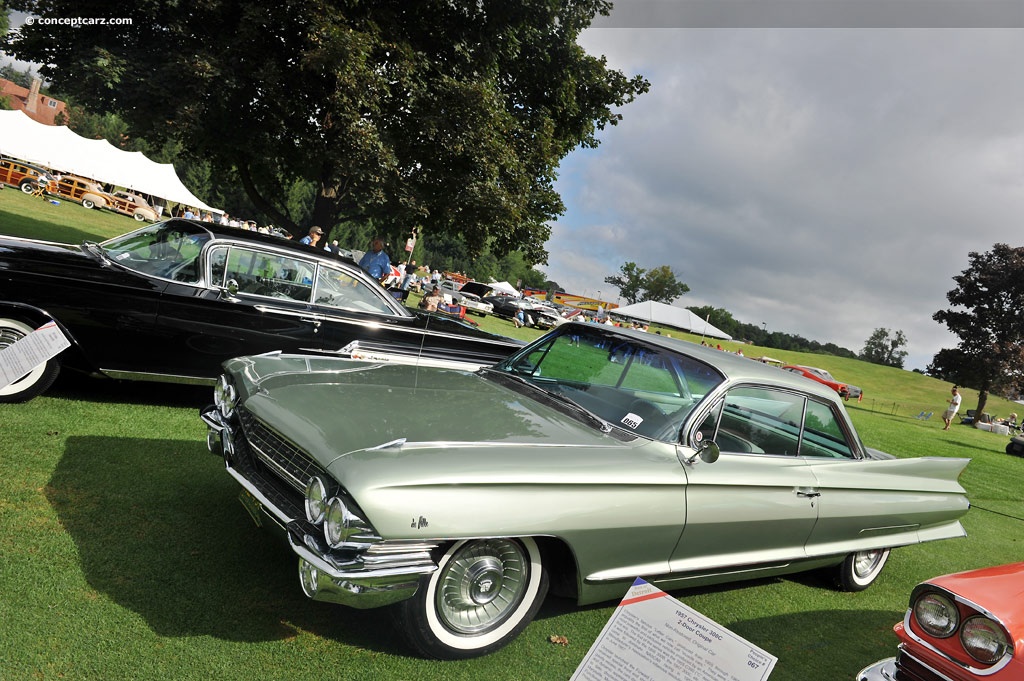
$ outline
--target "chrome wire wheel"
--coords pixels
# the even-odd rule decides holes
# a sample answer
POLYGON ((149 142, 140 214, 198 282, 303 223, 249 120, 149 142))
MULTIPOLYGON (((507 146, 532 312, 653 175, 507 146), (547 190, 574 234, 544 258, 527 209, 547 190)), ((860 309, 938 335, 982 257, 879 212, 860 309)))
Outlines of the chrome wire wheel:
POLYGON ((468 544, 455 554, 445 567, 436 591, 436 610, 441 623, 453 632, 465 635, 473 635, 490 629, 504 621, 522 600, 527 588, 528 562, 522 547, 516 542, 505 539, 495 539, 468 544))

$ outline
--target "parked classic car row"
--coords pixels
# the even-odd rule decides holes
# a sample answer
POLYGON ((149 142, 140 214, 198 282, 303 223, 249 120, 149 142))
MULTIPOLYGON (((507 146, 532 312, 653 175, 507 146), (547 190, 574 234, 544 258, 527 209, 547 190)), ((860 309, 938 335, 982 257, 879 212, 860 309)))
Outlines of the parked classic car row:
POLYGON ((550 590, 587 604, 620 597, 638 576, 667 589, 821 569, 830 570, 839 588, 857 592, 877 579, 893 547, 964 535, 959 519, 970 507, 957 478, 968 460, 948 458, 898 459, 863 446, 836 392, 773 367, 671 338, 600 325, 569 322, 493 366, 473 371, 277 354, 230 359, 203 417, 209 427, 208 444, 241 487, 243 502, 260 524, 281 534, 297 558, 300 586, 309 598, 361 608, 392 606, 397 625, 414 651, 437 658, 467 658, 496 650, 519 635, 550 590), (390 418, 379 411, 382 400, 403 418, 390 418))
POLYGON ((490 364, 507 356, 523 343, 484 332, 445 315, 411 311, 400 304, 351 260, 275 237, 196 221, 171 219, 104 242, 71 245, 0 236, 0 348, 6 347, 52 319, 73 345, 25 377, 0 390, 0 402, 25 401, 43 392, 52 384, 62 366, 114 378, 213 384, 225 360, 240 355, 274 350, 325 355, 346 355, 358 346, 364 352, 386 348, 392 354, 490 364))
POLYGON ((12 159, 2 158, 0 162, 0 182, 20 188, 25 194, 33 194, 42 184, 44 191, 48 194, 76 201, 87 208, 107 209, 132 217, 138 221, 157 221, 158 213, 141 195, 128 191, 108 192, 93 180, 70 174, 55 176, 52 172, 40 167, 12 159))
MULTIPOLYGON (((62 365, 120 378, 216 383, 213 405, 203 411, 209 449, 222 457, 254 519, 282 535, 297 558, 300 587, 309 598, 361 608, 389 606, 411 649, 434 658, 463 658, 486 654, 508 644, 530 622, 549 590, 587 604, 619 597, 638 575, 668 590, 815 569, 828 570, 841 590, 864 590, 878 578, 893 547, 964 535, 959 520, 969 505, 957 478, 968 461, 948 458, 898 459, 863 446, 836 391, 749 360, 660 336, 570 322, 528 346, 479 331, 444 315, 411 312, 399 304, 350 260, 282 240, 194 221, 169 220, 99 244, 70 245, 0 237, 0 350, 54 319, 73 346, 0 392, 0 402, 24 401, 46 389, 62 365)), ((1024 564, 931 580, 915 589, 907 616, 895 629, 901 641, 898 656, 864 669, 858 680, 956 681, 1023 678, 1024 626, 1019 607, 1024 564)))

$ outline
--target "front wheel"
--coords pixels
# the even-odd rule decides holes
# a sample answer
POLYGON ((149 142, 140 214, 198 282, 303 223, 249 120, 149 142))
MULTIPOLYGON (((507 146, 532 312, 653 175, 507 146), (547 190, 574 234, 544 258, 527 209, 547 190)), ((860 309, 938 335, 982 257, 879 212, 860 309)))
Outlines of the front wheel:
POLYGON ((36 185, 32 182, 27 180, 21 183, 20 188, 23 193, 31 195, 36 191, 36 185))
POLYGON ((88 199, 83 199, 82 204, 85 208, 90 209, 94 209, 96 205, 92 200, 88 199))
POLYGON ((869 587, 878 577, 885 565, 890 553, 890 549, 876 549, 848 554, 842 564, 836 568, 835 579, 837 585, 841 590, 853 592, 861 591, 869 587))
POLYGON ((505 646, 527 626, 538 610, 547 592, 548 580, 536 542, 530 538, 461 541, 449 548, 442 558, 436 571, 426 578, 415 596, 396 605, 396 619, 410 646, 422 655, 439 659, 463 659, 485 655, 505 646))
MULTIPOLYGON (((30 370, 27 374, 10 384, 0 388, 0 403, 10 403, 25 402, 37 396, 50 387, 58 375, 60 366, 58 358, 54 357, 30 370)), ((0 351, 6 348, 31 333, 35 329, 28 325, 13 319, 0 318, 0 351)))

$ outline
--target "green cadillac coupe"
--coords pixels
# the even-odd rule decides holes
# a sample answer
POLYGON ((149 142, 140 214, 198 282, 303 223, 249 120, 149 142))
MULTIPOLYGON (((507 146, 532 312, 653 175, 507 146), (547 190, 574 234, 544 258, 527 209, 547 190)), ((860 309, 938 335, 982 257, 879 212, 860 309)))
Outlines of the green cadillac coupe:
POLYGON ((493 367, 477 369, 393 361, 385 354, 354 361, 276 353, 230 359, 215 391, 215 404, 204 410, 209 445, 241 487, 242 500, 260 526, 280 532, 297 558, 299 582, 308 597, 358 608, 389 606, 413 651, 446 660, 487 654, 507 644, 529 623, 549 590, 587 604, 621 597, 638 576, 667 590, 816 569, 830 570, 839 589, 864 590, 879 576, 892 547, 965 535, 959 520, 970 506, 958 479, 968 460, 938 457, 898 458, 864 447, 834 389, 753 360, 658 335, 584 323, 567 323, 493 367))

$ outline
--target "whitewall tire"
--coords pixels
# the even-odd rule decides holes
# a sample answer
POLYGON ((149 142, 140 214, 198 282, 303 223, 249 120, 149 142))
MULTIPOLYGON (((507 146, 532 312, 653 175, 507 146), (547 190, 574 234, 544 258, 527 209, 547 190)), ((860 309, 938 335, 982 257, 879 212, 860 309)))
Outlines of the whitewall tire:
POLYGON ((837 586, 842 590, 854 592, 866 589, 875 581, 882 571, 890 554, 890 549, 876 549, 849 554, 837 568, 836 577, 837 586))
POLYGON ((410 645, 422 655, 439 659, 462 659, 485 655, 501 648, 515 638, 530 623, 547 593, 548 581, 537 543, 531 538, 509 539, 464 540, 451 546, 440 560, 436 571, 425 579, 415 597, 396 605, 397 622, 410 645))
MULTIPOLYGON (((52 358, 46 362, 35 367, 26 374, 9 385, 0 388, 0 403, 8 403, 25 402, 39 395, 52 385, 59 372, 60 364, 58 358, 52 358)), ((32 332, 34 328, 22 322, 7 318, 0 318, 0 351, 32 332)))

